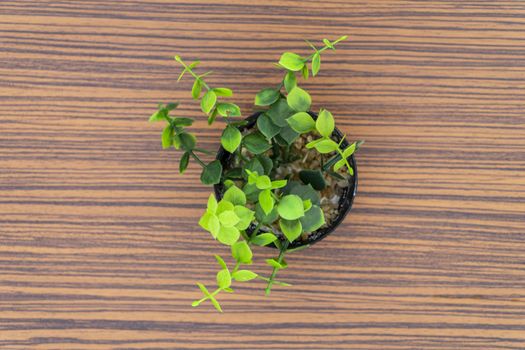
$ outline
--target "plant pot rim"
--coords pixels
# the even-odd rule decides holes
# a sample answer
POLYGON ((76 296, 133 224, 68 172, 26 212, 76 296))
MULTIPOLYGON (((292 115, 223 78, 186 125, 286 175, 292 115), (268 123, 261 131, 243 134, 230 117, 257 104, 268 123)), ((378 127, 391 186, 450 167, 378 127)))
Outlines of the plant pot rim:
MULTIPOLYGON (((354 199, 357 193, 358 178, 357 163, 353 154, 347 158, 354 171, 354 175, 348 177, 349 186, 343 188, 339 203, 337 215, 330 225, 331 226, 321 228, 308 234, 308 239, 304 240, 297 240, 289 244, 288 249, 292 249, 315 244, 330 234, 342 223, 352 207, 354 199)), ((215 159, 220 161, 224 169, 233 155, 220 146, 215 159)), ((249 123, 238 128, 242 132, 251 129, 255 126, 257 118, 264 112, 259 111, 244 119, 249 123)), ((214 184, 214 190, 217 201, 222 198, 224 191, 224 183, 214 184)), ((343 136, 340 130, 336 127, 332 134, 332 138, 339 142, 343 136)), ((342 150, 350 145, 345 138, 341 144, 342 150)), ((317 119, 317 114, 312 112, 307 112, 315 119, 317 119)), ((253 230, 255 226, 253 225, 247 231, 253 230)), ((261 229, 260 233, 266 232, 261 229)), ((276 247, 273 244, 269 246, 276 247)))

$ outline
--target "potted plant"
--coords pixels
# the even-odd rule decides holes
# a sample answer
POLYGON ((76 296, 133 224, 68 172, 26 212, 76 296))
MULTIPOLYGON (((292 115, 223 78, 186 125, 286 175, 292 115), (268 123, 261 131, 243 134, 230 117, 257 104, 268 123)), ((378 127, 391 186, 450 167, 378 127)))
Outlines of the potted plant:
POLYGON ((179 164, 179 173, 184 173, 191 159, 202 167, 201 182, 206 185, 214 185, 214 193, 209 196, 206 209, 198 224, 220 243, 231 247, 232 263, 227 264, 221 256, 215 255, 219 268, 216 278, 217 287, 211 291, 203 284, 197 283, 203 294, 202 298, 193 302, 193 307, 209 300, 218 311, 223 311, 216 297, 221 292, 233 292, 232 283, 258 279, 266 282, 265 294, 269 295, 273 285, 290 286, 276 279, 278 271, 287 267, 285 255, 310 246, 332 232, 342 221, 350 209, 357 189, 357 170, 353 154, 363 142, 348 143, 345 136, 336 128, 332 114, 327 109, 321 109, 318 114, 310 112, 311 98, 307 91, 298 86, 298 74, 307 79, 310 73, 315 76, 319 73, 322 52, 333 49, 346 35, 334 41, 324 39, 321 49, 308 42, 313 52, 306 57, 290 52, 284 52, 276 65, 285 74, 277 86, 262 89, 255 95, 255 105, 261 109, 243 121, 239 106, 226 100, 234 94, 230 88, 210 86, 205 79, 210 73, 197 74, 196 69, 200 62, 185 63, 179 55, 174 59, 184 67, 177 81, 187 74, 193 78, 192 97, 200 102, 201 109, 207 116, 209 125, 213 125, 220 116, 225 122, 220 140, 221 146, 214 160, 206 163, 202 157, 213 153, 197 146, 196 136, 187 131, 195 119, 171 115, 178 104, 161 104, 149 120, 167 122, 162 134, 162 148, 174 147, 182 152, 179 164), (256 273, 245 267, 253 262, 252 246, 267 246, 276 248, 275 256, 265 259, 272 271, 266 275, 256 273))

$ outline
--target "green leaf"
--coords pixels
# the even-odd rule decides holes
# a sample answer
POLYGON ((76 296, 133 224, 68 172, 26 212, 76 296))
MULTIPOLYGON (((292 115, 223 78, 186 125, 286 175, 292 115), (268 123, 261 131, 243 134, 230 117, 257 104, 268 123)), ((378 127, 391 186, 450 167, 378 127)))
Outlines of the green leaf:
POLYGON ((297 86, 291 90, 287 97, 287 102, 290 107, 296 111, 300 111, 305 112, 310 109, 311 102, 311 98, 309 94, 304 90, 297 86))
POLYGON ((263 233, 258 235, 251 240, 252 243, 259 246, 265 246, 269 244, 274 242, 278 238, 272 233, 263 233))
POLYGON ((272 88, 266 88, 261 90, 256 94, 255 99, 255 105, 260 106, 265 106, 270 105, 279 99, 280 95, 279 91, 272 88))
POLYGON ((232 245, 232 257, 237 261, 244 264, 251 264, 252 262, 252 258, 253 254, 249 246, 246 241, 240 241, 232 245))
POLYGON ((254 211, 253 211, 248 208, 244 206, 238 205, 234 206, 234 211, 240 219, 240 220, 236 225, 235 227, 240 230, 246 230, 250 225, 253 220, 254 216, 254 211))
POLYGON ((221 226, 228 227, 232 227, 236 225, 240 220, 234 210, 230 211, 225 211, 219 214, 218 216, 221 226))
POLYGON ((338 149, 338 147, 339 147, 337 143, 330 139, 325 139, 314 145, 316 149, 319 153, 320 153, 324 154, 332 152, 338 149))
POLYGON ((316 123, 312 117, 308 113, 304 112, 298 112, 286 120, 292 129, 298 133, 306 133, 315 129, 316 123))
POLYGON ((232 203, 227 200, 223 198, 218 204, 217 207, 216 213, 217 215, 223 212, 228 211, 232 211, 234 210, 234 206, 233 203, 232 203))
POLYGON ((265 260, 267 264, 275 268, 280 269, 284 269, 286 266, 278 262, 276 259, 272 258, 273 259, 267 259, 265 260))
MULTIPOLYGON (((257 174, 261 174, 265 173, 265 170, 263 166, 258 157, 256 158, 252 158, 245 166, 245 170, 246 170, 257 173, 257 174)), ((247 172, 243 172, 242 176, 246 179, 250 178, 249 177, 247 172)))
POLYGON ((242 139, 242 135, 240 131, 235 126, 228 125, 223 131, 221 138, 221 144, 225 150, 231 153, 235 152, 241 143, 242 139))
POLYGON ((230 272, 226 269, 225 269, 218 271, 217 275, 216 280, 217 278, 217 283, 218 287, 222 289, 227 288, 231 285, 231 276, 230 272))
POLYGON ((302 200, 299 196, 291 194, 292 195, 287 195, 281 198, 279 202, 277 207, 279 215, 283 218, 287 220, 294 220, 304 216, 304 209, 302 200))
POLYGON ((195 79, 192 89, 192 96, 195 100, 199 99, 201 93, 202 85, 200 79, 195 79))
POLYGON ((207 120, 208 124, 208 125, 212 125, 216 118, 218 114, 218 113, 217 109, 214 108, 209 116, 207 120))
POLYGON ((307 144, 306 143, 306 148, 309 149, 314 148, 316 144, 317 144, 324 140, 324 138, 319 138, 321 139, 317 139, 312 141, 307 144))
POLYGON ((303 200, 303 204, 305 213, 309 211, 312 207, 312 203, 311 200, 307 199, 309 200, 303 200))
POLYGON ((167 112, 166 108, 162 107, 160 107, 157 111, 150 116, 149 121, 150 122, 155 122, 163 120, 167 120, 168 118, 167 112))
POLYGON ((312 60, 312 75, 315 76, 316 76, 319 71, 321 62, 321 58, 319 52, 316 52, 313 57, 312 60))
POLYGON ((307 65, 305 64, 302 69, 301 71, 302 75, 305 80, 308 79, 309 75, 309 71, 307 65))
POLYGON ((346 159, 342 158, 344 159, 341 159, 334 164, 333 169, 335 171, 337 171, 341 168, 346 165, 346 159))
POLYGON ((203 184, 210 185, 216 184, 220 182, 222 170, 222 166, 219 160, 214 160, 204 167, 203 171, 202 171, 200 179, 203 184))
POLYGON ((207 203, 207 212, 214 213, 212 214, 216 213, 218 205, 217 201, 213 193, 209 196, 207 203))
POLYGON ((173 118, 173 124, 176 126, 181 127, 190 126, 193 124, 194 120, 192 118, 188 118, 177 117, 173 118))
POLYGON ((276 189, 285 187, 287 183, 287 180, 276 180, 271 182, 271 189, 276 189))
POLYGON ((323 39, 323 43, 326 44, 324 45, 331 49, 335 49, 331 42, 327 39, 323 39))
POLYGON ((285 98, 281 98, 277 101, 271 105, 270 109, 265 112, 270 118, 275 125, 282 127, 288 126, 287 119, 296 112, 288 105, 288 104, 285 98))
POLYGON ((273 123, 271 119, 268 115, 264 114, 261 114, 257 119, 257 126, 259 130, 266 138, 270 139, 279 133, 279 132, 281 128, 273 123))
POLYGON ((211 233, 214 238, 217 238, 217 236, 219 232, 220 227, 220 223, 218 218, 215 214, 208 212, 207 212, 200 218, 199 222, 199 226, 200 226, 207 231, 211 233))
POLYGON ((297 86, 297 81, 295 73, 292 71, 288 71, 284 79, 284 84, 285 88, 288 93, 295 87, 297 86))
POLYGON ((201 107, 202 111, 206 114, 208 114, 211 112, 215 105, 217 100, 217 96, 212 90, 208 90, 204 95, 201 100, 201 107))
POLYGON ((320 112, 318 117, 316 121, 316 128, 321 135, 325 137, 330 137, 334 130, 335 126, 335 124, 334 119, 332 115, 328 110, 322 109, 320 112))
POLYGON ((318 192, 314 190, 312 186, 310 185, 302 185, 300 184, 295 186, 291 189, 289 193, 294 194, 298 196, 303 200, 309 200, 311 201, 313 205, 320 205, 320 197, 318 192))
POLYGON ((296 140, 299 135, 300 134, 293 130, 291 126, 286 126, 281 129, 279 135, 286 143, 286 144, 290 145, 296 140))
POLYGON ((262 172, 261 174, 269 175, 273 167, 273 161, 267 156, 263 154, 261 154, 256 157, 258 159, 264 170, 263 174, 262 172))
POLYGON ((217 301, 215 297, 211 296, 209 297, 211 298, 209 298, 212 303, 217 310, 222 313, 223 311, 218 301, 217 301))
POLYGON ((217 255, 215 255, 215 257, 218 263, 222 268, 223 269, 228 270, 228 268, 226 264, 222 258, 221 256, 217 255))
POLYGON ((241 116, 241 112, 239 106, 233 103, 218 103, 217 106, 217 110, 220 115, 224 117, 237 117, 241 116))
POLYGON ((290 52, 284 52, 279 60, 279 64, 285 68, 291 71, 298 71, 302 69, 304 65, 304 59, 300 56, 294 53, 290 52))
POLYGON ((162 136, 162 146, 164 149, 169 148, 172 144, 172 138, 173 132, 174 130, 172 125, 168 125, 163 129, 162 136))
POLYGON ((262 190, 269 189, 271 186, 271 180, 268 176, 264 175, 260 176, 257 177, 256 184, 257 188, 261 189, 262 190))
POLYGON ((253 132, 243 137, 243 142, 248 151, 252 152, 254 154, 259 154, 264 152, 270 149, 271 145, 264 136, 259 132, 253 132))
POLYGON ((249 270, 239 270, 232 274, 232 276, 236 281, 241 282, 249 281, 254 279, 257 278, 258 275, 255 273, 249 270))
POLYGON ((277 220, 278 216, 277 208, 274 206, 270 213, 268 214, 265 213, 260 204, 261 203, 257 203, 256 205, 255 212, 255 216, 258 222, 260 222, 263 224, 270 224, 277 220))
POLYGON ((181 157, 180 159, 179 166, 179 173, 183 174, 187 168, 189 163, 189 159, 190 155, 189 152, 185 152, 181 157))
MULTIPOLYGON (((297 220, 290 220, 280 219, 279 224, 280 228, 283 233, 287 238, 289 242, 292 242, 300 236, 303 231, 302 230, 302 225, 300 221, 301 220, 295 219, 297 220)), ((301 205, 302 207, 302 202, 301 205)))
POLYGON ((226 245, 232 246, 239 238, 240 236, 240 231, 235 227, 227 227, 221 226, 217 236, 218 241, 226 245))
POLYGON ((302 225, 302 230, 305 232, 312 232, 320 228, 325 222, 325 220, 323 212, 319 206, 312 206, 308 212, 308 214, 303 217, 299 219, 302 225))
POLYGON ((266 215, 270 214, 270 213, 274 207, 274 199, 272 196, 271 190, 267 189, 262 191, 261 191, 258 198, 259 199, 259 203, 265 214, 266 215))
POLYGON ((318 191, 322 190, 326 187, 326 183, 323 175, 321 171, 317 169, 318 170, 303 170, 299 172, 299 177, 304 184, 311 184, 314 189, 318 191))
POLYGON ((246 196, 242 190, 235 186, 231 186, 224 194, 223 197, 225 200, 230 202, 234 205, 239 205, 244 206, 246 203, 246 196))
POLYGON ((231 89, 227 88, 213 88, 212 90, 217 96, 230 97, 234 94, 233 93, 231 89))
POLYGON ((347 158, 353 154, 355 152, 356 148, 356 143, 354 143, 349 146, 343 151, 343 158, 347 158))
POLYGON ((176 136, 178 136, 178 141, 183 149, 187 151, 190 151, 194 149, 196 144, 196 138, 193 134, 185 132, 183 132, 176 136))

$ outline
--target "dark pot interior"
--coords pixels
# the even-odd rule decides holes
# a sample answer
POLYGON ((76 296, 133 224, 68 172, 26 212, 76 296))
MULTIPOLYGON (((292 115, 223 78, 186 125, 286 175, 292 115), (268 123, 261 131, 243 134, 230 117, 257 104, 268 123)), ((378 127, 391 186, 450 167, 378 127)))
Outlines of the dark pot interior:
MULTIPOLYGON (((330 226, 322 228, 309 234, 308 240, 297 240, 289 244, 289 249, 296 248, 306 245, 311 245, 321 240, 335 230, 341 224, 351 208, 355 195, 356 197, 358 180, 356 163, 354 155, 347 158, 354 171, 354 176, 349 177, 349 186, 343 189, 339 203, 337 216, 333 221, 330 226)), ((220 161, 225 169, 231 161, 234 155, 228 152, 221 146, 218 151, 216 158, 220 161)), ((241 132, 251 129, 255 126, 257 118, 263 112, 257 112, 246 119, 248 124, 240 127, 241 132)), ((224 185, 221 183, 213 186, 218 201, 222 198, 224 191, 224 185)), ((331 137, 337 142, 344 136, 336 127, 331 137)), ((348 147, 349 143, 344 139, 341 145, 341 149, 348 147)), ((315 119, 317 119, 317 114, 310 112, 308 113, 315 119)), ((247 231, 249 232, 254 230, 253 224, 247 231)), ((260 232, 263 233, 262 229, 260 232)))

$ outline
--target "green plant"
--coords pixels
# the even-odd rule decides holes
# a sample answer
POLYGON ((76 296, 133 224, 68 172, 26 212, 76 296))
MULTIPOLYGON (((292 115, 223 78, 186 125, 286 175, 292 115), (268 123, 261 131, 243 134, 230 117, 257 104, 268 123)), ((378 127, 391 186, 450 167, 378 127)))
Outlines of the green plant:
POLYGON ((233 90, 223 87, 213 88, 204 80, 211 72, 198 75, 195 71, 200 62, 185 63, 179 55, 174 59, 184 67, 178 81, 187 73, 194 79, 191 94, 195 100, 200 100, 200 106, 210 126, 220 116, 226 123, 220 139, 222 147, 233 156, 233 160, 225 169, 218 159, 207 163, 200 157, 212 152, 198 147, 195 135, 185 130, 193 124, 193 118, 171 116, 178 104, 159 105, 158 110, 150 117, 150 121, 165 121, 166 125, 162 133, 162 147, 167 148, 172 147, 182 150, 179 166, 180 173, 184 172, 192 158, 202 169, 200 180, 205 185, 223 184, 224 190, 219 201, 213 194, 209 197, 206 211, 199 220, 199 225, 221 243, 230 247, 234 265, 229 267, 221 256, 214 255, 220 267, 216 277, 217 288, 211 292, 203 284, 197 283, 204 296, 191 305, 196 306, 208 300, 220 311, 223 311, 216 297, 221 292, 233 292, 232 283, 258 279, 266 282, 265 292, 269 295, 273 284, 290 286, 276 279, 278 271, 287 268, 284 256, 294 250, 288 246, 307 233, 316 231, 326 223, 319 191, 326 188, 326 176, 332 177, 338 180, 353 175, 353 170, 347 159, 360 147, 360 142, 354 143, 344 149, 340 149, 344 137, 337 142, 332 136, 335 126, 334 118, 328 110, 321 109, 316 120, 309 113, 312 101, 308 92, 298 86, 298 73, 307 80, 311 72, 316 77, 321 67, 321 53, 329 49, 334 50, 336 45, 347 37, 343 36, 335 41, 324 40, 321 49, 308 42, 314 52, 304 57, 291 52, 284 52, 276 66, 284 71, 283 77, 278 85, 262 89, 256 94, 254 104, 262 108, 254 128, 242 132, 240 127, 246 125, 247 121, 238 119, 242 114, 238 105, 221 100, 233 96, 233 90), (316 169, 302 169, 295 180, 291 174, 282 174, 281 169, 297 159, 292 146, 300 136, 305 134, 317 138, 305 144, 308 150, 315 149, 321 156, 322 164, 316 169), (273 269, 267 277, 256 273, 245 267, 252 263, 252 246, 266 246, 274 244, 278 249, 278 255, 265 261, 273 269), (343 167, 347 169, 347 173, 342 172, 343 167))

